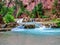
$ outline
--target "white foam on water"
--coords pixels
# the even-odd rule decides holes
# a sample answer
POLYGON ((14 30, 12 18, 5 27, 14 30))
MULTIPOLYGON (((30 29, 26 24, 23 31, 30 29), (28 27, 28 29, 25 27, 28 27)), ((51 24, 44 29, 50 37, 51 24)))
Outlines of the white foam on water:
MULTIPOLYGON (((11 31, 25 31, 36 32, 60 32, 60 29, 55 28, 57 29, 55 29, 51 28, 51 26, 47 28, 47 27, 40 24, 41 25, 37 24, 36 24, 38 28, 30 29, 25 29, 21 28, 23 29, 17 27, 12 29, 11 31)), ((29 22, 28 24, 30 24, 29 22)), ((32 22, 32 24, 33 24, 33 23, 32 22)))

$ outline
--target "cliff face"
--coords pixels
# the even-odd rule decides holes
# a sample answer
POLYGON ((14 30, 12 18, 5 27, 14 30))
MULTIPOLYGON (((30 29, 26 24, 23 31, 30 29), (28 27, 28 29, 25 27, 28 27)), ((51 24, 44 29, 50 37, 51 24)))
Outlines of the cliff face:
MULTIPOLYGON (((54 0, 20 0, 23 1, 24 6, 25 5, 27 5, 26 8, 27 9, 30 11, 34 8, 34 6, 41 2, 42 2, 44 10, 45 9, 51 9, 53 4, 54 0)), ((10 0, 6 0, 7 3, 5 4, 7 5, 9 1, 10 0)), ((13 6, 13 1, 11 5, 10 3, 10 7, 13 6)))
POLYGON ((34 7, 34 6, 41 2, 42 2, 44 10, 45 9, 51 9, 53 4, 54 0, 34 0, 34 2, 31 2, 31 0, 21 0, 24 2, 22 3, 28 6, 26 7, 30 12, 34 7), (30 1, 30 5, 29 3, 30 1))

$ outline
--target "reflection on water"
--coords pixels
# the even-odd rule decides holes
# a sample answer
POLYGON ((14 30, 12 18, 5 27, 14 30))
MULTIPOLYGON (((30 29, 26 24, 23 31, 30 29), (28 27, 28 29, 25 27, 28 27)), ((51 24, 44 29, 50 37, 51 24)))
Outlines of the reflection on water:
POLYGON ((0 45, 60 45, 60 36, 58 35, 46 35, 40 34, 42 35, 37 35, 25 33, 19 32, 21 33, 17 32, 6 32, 4 33, 0 33, 0 45))

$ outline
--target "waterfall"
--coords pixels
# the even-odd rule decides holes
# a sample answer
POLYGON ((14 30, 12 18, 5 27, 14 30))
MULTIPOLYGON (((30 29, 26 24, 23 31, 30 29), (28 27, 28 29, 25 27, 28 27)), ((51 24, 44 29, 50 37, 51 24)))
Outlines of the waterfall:
POLYGON ((16 20, 18 24, 22 23, 23 19, 23 18, 19 19, 16 20))

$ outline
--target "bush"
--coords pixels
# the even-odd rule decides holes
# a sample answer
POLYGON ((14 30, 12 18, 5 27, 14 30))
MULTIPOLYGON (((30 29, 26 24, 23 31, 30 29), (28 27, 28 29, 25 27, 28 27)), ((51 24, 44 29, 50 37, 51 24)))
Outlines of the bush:
POLYGON ((42 3, 40 3, 36 6, 35 6, 33 10, 32 9, 32 13, 36 16, 35 17, 39 15, 39 16, 43 16, 44 15, 43 8, 41 7, 43 7, 42 3))
POLYGON ((15 22, 13 21, 15 21, 13 16, 9 14, 8 14, 4 16, 3 19, 5 23, 15 22))
POLYGON ((58 26, 60 29, 60 22, 58 22, 57 24, 57 28, 58 26))
POLYGON ((4 22, 7 23, 14 22, 14 18, 13 13, 14 11, 13 6, 12 8, 8 8, 8 12, 6 14, 3 18, 4 22))
POLYGON ((56 14, 57 10, 56 12, 56 9, 52 9, 52 14, 56 14))
POLYGON ((60 29, 60 19, 57 19, 58 22, 57 25, 60 29))

